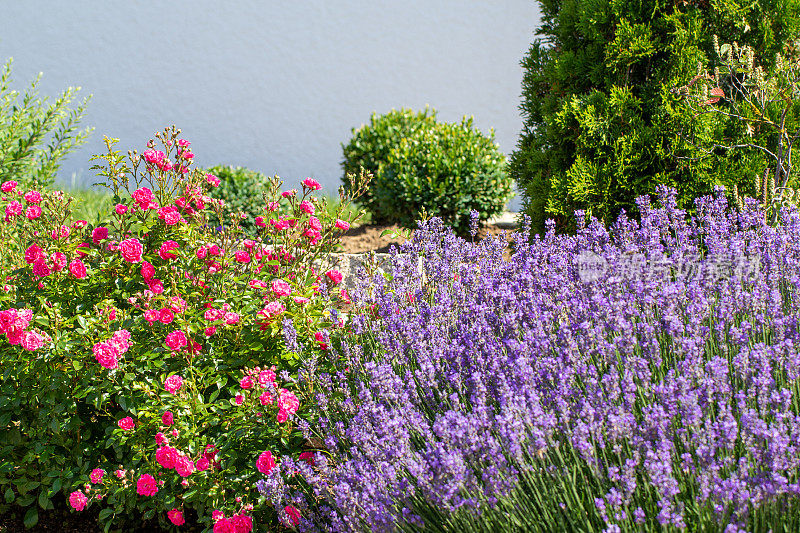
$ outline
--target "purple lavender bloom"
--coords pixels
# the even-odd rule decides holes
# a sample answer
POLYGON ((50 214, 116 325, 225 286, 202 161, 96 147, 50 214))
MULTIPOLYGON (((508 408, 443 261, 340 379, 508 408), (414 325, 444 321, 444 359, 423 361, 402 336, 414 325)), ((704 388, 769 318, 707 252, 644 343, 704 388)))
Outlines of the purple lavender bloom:
POLYGON ((615 531, 669 528, 752 530, 785 520, 800 522, 796 501, 800 476, 800 336, 797 319, 800 308, 800 215, 795 208, 784 209, 780 226, 769 227, 754 201, 746 201, 743 212, 730 208, 721 192, 696 200, 697 214, 692 220, 676 207, 675 191, 660 187, 658 207, 645 196, 636 201, 642 216, 638 223, 622 214, 610 229, 578 212, 576 235, 556 235, 553 223, 541 237, 518 234, 511 260, 503 259, 505 241, 498 237, 475 244, 459 239, 437 219, 426 222, 392 255, 391 276, 360 280, 352 296, 358 310, 330 363, 337 371, 319 377, 321 418, 313 429, 326 444, 329 461, 301 471, 316 499, 325 503, 315 517, 319 527, 342 531, 388 531, 446 523, 451 530, 514 527, 533 530, 585 529, 615 531))

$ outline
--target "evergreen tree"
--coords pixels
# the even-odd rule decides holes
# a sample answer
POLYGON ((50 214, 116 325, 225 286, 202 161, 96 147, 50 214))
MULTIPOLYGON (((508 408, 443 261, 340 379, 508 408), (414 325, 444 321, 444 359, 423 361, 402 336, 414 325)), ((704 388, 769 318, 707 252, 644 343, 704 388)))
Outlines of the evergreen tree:
POLYGON ((622 210, 636 215, 635 197, 653 192, 659 183, 677 188, 680 207, 691 208, 694 197, 709 193, 716 184, 755 194, 753 176, 770 164, 760 152, 716 151, 710 154, 696 148, 713 138, 742 135, 742 125, 721 115, 700 122, 672 89, 686 84, 698 72, 698 64, 714 65, 713 36, 718 35, 720 41, 751 45, 759 54, 759 63, 772 66, 775 55, 800 36, 800 0, 539 0, 542 22, 536 39, 522 63, 524 68, 522 112, 525 122, 516 151, 511 155, 510 172, 522 189, 524 210, 532 217, 534 231, 541 231, 547 218, 554 218, 559 229, 572 229, 574 210, 583 209, 610 224, 622 210))

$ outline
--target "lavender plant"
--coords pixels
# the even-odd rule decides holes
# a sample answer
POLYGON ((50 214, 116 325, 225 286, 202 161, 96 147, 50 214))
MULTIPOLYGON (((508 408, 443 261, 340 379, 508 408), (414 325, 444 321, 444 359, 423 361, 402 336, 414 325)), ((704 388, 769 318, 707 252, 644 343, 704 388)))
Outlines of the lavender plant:
POLYGON ((794 207, 781 212, 781 225, 769 227, 755 201, 747 199, 743 212, 729 207, 721 189, 696 201, 697 215, 690 220, 677 208, 674 190, 659 188, 660 207, 639 197, 640 223, 621 215, 610 230, 577 212, 578 233, 558 236, 551 222, 545 235, 527 243, 527 227, 517 234, 513 258, 503 261, 504 240, 494 239, 475 244, 457 238, 436 219, 424 223, 393 258, 392 274, 368 279, 352 296, 356 306, 350 331, 330 350, 339 370, 321 379, 319 402, 325 414, 315 427, 304 428, 318 448, 301 462, 285 458, 259 486, 265 496, 306 529, 393 531, 795 531, 799 529, 800 416, 798 304, 800 215, 794 207), (287 488, 299 475, 307 482, 310 499, 287 488))

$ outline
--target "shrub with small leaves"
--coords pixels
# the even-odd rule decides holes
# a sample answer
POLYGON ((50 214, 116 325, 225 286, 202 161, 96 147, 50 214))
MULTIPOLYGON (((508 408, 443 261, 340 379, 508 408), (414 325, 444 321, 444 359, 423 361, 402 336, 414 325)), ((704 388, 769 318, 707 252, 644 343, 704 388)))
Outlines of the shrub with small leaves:
POLYGON ((369 124, 353 130, 354 138, 343 148, 344 154, 343 169, 345 182, 362 168, 374 175, 369 191, 360 201, 371 214, 375 223, 398 223, 412 229, 421 212, 440 217, 458 232, 464 234, 469 230, 469 212, 476 209, 482 221, 501 213, 512 194, 511 180, 506 173, 506 160, 494 140, 493 129, 488 136, 475 129, 472 117, 464 117, 460 123, 445 123, 436 121, 436 111, 427 108, 423 111, 394 110, 384 115, 373 114, 369 124))
POLYGON ((209 193, 211 197, 224 201, 224 204, 221 209, 222 219, 214 213, 209 218, 209 223, 212 227, 231 226, 231 219, 239 215, 238 225, 243 232, 249 235, 254 235, 258 232, 255 220, 257 216, 263 216, 263 195, 269 187, 267 176, 260 172, 241 167, 218 165, 205 169, 205 171, 219 178, 219 186, 209 193), (240 214, 246 215, 243 219, 240 214))

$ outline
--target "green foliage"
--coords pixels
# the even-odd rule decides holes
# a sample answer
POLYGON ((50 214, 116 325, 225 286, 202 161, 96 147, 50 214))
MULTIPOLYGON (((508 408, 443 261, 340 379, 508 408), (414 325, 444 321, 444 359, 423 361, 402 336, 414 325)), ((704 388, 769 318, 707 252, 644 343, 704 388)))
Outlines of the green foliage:
POLYGON ((15 180, 27 188, 48 186, 52 184, 63 157, 86 142, 92 128, 77 131, 78 124, 85 114, 88 97, 73 108, 70 107, 80 88, 69 87, 51 103, 46 98, 41 98, 38 93, 38 85, 41 74, 32 82, 28 90, 23 94, 10 88, 12 59, 8 59, 0 73, 0 182, 15 180))
POLYGON ((215 213, 209 217, 209 222, 213 227, 224 226, 230 226, 239 213, 243 213, 247 216, 243 219, 239 217, 239 227, 246 233, 251 236, 256 234, 258 229, 255 223, 255 217, 265 215, 263 208, 264 204, 263 197, 269 186, 268 177, 262 173, 241 167, 219 165, 205 169, 205 172, 213 174, 219 178, 221 184, 210 192, 210 196, 225 202, 221 210, 221 217, 215 213))
POLYGON ((376 223, 396 223, 413 228, 421 212, 440 217, 460 233, 467 233, 469 226, 469 211, 477 210, 482 221, 501 213, 511 195, 511 181, 505 171, 506 159, 495 144, 493 130, 487 137, 474 127, 472 118, 464 117, 460 123, 444 123, 436 121, 436 110, 426 109, 418 113, 408 110, 394 110, 384 115, 372 114, 369 124, 353 130, 354 136, 347 145, 343 145, 344 159, 342 164, 344 171, 343 182, 363 168, 374 176, 368 193, 360 200, 376 223))
POLYGON ((114 197, 108 191, 97 188, 71 188, 63 191, 74 200, 70 206, 72 217, 77 220, 86 220, 95 225, 102 225, 101 221, 109 215, 113 210, 114 205, 112 201, 114 197))
POLYGON ((635 197, 654 192, 658 183, 677 188, 679 207, 692 208, 692 199, 710 192, 715 185, 724 185, 730 191, 764 169, 768 162, 762 153, 720 152, 710 157, 679 139, 715 136, 732 139, 741 134, 741 126, 721 115, 699 122, 670 89, 685 84, 712 55, 714 34, 727 42, 735 41, 755 47, 768 65, 788 41, 800 36, 800 9, 796 0, 768 0, 758 3, 740 0, 714 0, 703 2, 610 1, 540 0, 542 23, 536 40, 522 62, 524 73, 521 109, 525 123, 516 151, 511 156, 509 171, 523 192, 523 208, 532 217, 534 231, 542 231, 546 218, 554 218, 559 229, 574 228, 573 211, 584 209, 609 224, 622 209, 636 216, 635 197))

